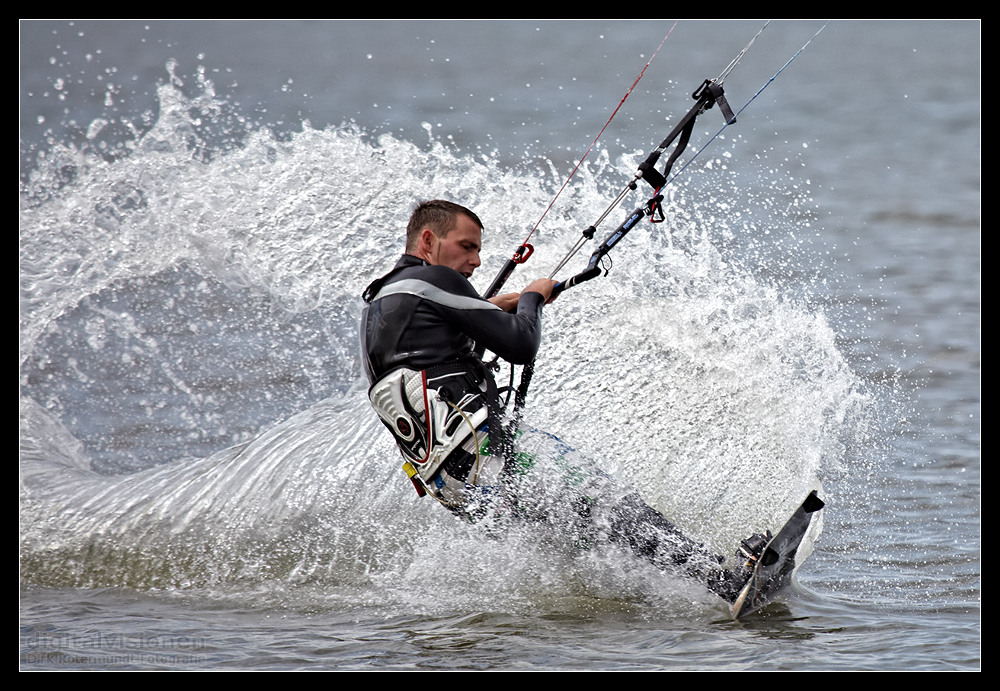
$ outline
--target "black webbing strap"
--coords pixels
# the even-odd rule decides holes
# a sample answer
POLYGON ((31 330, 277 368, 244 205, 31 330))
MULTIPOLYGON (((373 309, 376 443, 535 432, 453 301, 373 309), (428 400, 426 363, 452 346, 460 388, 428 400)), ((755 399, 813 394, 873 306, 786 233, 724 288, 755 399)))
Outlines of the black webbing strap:
POLYGON ((735 116, 725 97, 722 86, 710 80, 706 80, 692 95, 696 103, 660 144, 639 167, 642 177, 655 189, 660 189, 665 185, 673 164, 685 149, 689 141, 697 116, 718 104, 727 123, 735 122, 735 116), (665 165, 663 174, 656 170, 655 166, 660 156, 674 141, 680 134, 680 139, 665 165))

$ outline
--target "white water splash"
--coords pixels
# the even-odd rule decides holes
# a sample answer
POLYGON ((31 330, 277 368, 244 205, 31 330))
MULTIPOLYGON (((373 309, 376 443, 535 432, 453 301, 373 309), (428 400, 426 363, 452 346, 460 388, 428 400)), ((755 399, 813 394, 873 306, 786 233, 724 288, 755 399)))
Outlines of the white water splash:
MULTIPOLYGON (((460 157, 433 139, 429 151, 386 134, 376 139, 351 127, 303 130, 282 141, 263 128, 252 132, 236 147, 215 151, 198 128, 225 116, 210 92, 189 101, 171 84, 160 88, 161 113, 154 127, 128 144, 129 153, 109 161, 91 151, 57 146, 43 156, 21 196, 21 324, 19 335, 22 393, 20 426, 22 578, 29 582, 79 586, 177 587, 244 582, 360 584, 358 598, 395 599, 398 579, 418 585, 429 572, 450 573, 477 598, 573 596, 605 580, 626 590, 637 566, 601 550, 582 557, 530 547, 529 531, 496 542, 411 494, 389 439, 366 406, 356 355, 358 296, 369 280, 387 271, 402 248, 402 231, 414 200, 447 196, 475 209, 486 223, 484 267, 498 267, 545 207, 559 176, 504 170, 487 158, 460 157), (85 470, 90 451, 73 436, 92 435, 109 455, 128 456, 132 444, 158 427, 176 429, 140 470, 110 477, 85 470), (279 425, 254 412, 289 388, 300 412, 279 425), (232 427, 257 430, 237 446, 186 461, 198 439, 245 438, 232 427), (93 385, 120 383, 105 419, 95 413, 93 385), (217 325, 261 324, 231 344, 217 325), (164 299, 153 304, 151 287, 167 275, 178 277, 164 299), (222 374, 226 358, 238 360, 238 375, 222 374), (209 363, 206 371, 187 369, 192 360, 209 363), (320 366, 297 360, 303 348, 320 366), (244 375, 254 386, 231 386, 244 375)), ((713 243, 740 231, 712 202, 686 201, 684 190, 673 190, 670 229, 637 230, 616 251, 610 275, 568 292, 545 312, 545 339, 526 416, 527 423, 556 433, 599 466, 636 485, 646 499, 698 538, 727 553, 748 530, 776 527, 818 481, 824 465, 838 460, 842 438, 857 433, 864 401, 821 312, 786 296, 725 259, 713 243)), ((605 198, 595 176, 584 173, 533 240, 539 257, 515 275, 514 288, 547 270, 605 198)), ((402 600, 426 602, 432 594, 416 585, 402 600)))

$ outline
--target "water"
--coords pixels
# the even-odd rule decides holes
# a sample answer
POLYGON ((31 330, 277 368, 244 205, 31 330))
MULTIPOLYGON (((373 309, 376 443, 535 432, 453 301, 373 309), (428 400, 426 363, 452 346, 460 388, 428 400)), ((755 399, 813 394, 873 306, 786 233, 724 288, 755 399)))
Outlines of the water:
MULTIPOLYGON (((667 225, 639 227, 617 249, 609 276, 568 292, 545 312, 545 341, 525 420, 577 449, 574 458, 614 473, 694 535, 726 554, 749 527, 775 526, 813 486, 829 501, 792 591, 741 623, 729 622, 724 604, 697 584, 658 571, 605 545, 582 550, 557 526, 523 526, 497 539, 415 498, 364 398, 356 341, 360 290, 393 263, 413 200, 446 195, 477 210, 487 228, 480 289, 529 229, 674 22, 25 22, 21 24, 21 131, 19 383, 21 669, 978 669, 980 663, 980 26, 973 22, 835 22, 828 26, 669 190, 667 225)), ((676 27, 576 180, 533 239, 538 253, 513 279, 517 287, 550 268, 670 127, 701 80, 717 74, 760 27, 754 22, 682 22, 676 27)), ((822 24, 772 22, 725 85, 730 102, 740 108, 822 24)), ((701 118, 692 150, 722 126, 716 110, 701 118)))

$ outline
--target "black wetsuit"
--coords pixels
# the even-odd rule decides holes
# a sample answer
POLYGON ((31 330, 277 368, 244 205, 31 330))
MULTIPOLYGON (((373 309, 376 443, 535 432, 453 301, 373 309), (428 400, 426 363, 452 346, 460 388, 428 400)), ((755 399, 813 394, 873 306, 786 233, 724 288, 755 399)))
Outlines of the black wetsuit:
POLYGON ((519 298, 517 314, 508 314, 479 296, 467 279, 454 270, 443 266, 433 266, 412 255, 403 255, 391 272, 370 287, 371 305, 367 308, 363 329, 363 346, 366 357, 366 369, 370 384, 398 366, 418 370, 433 366, 463 361, 476 357, 474 351, 478 344, 514 364, 525 364, 533 359, 539 347, 541 334, 541 310, 544 299, 540 293, 525 293, 519 298))
POLYGON ((472 517, 483 507, 468 505, 478 494, 498 488, 510 447, 501 422, 502 412, 495 382, 480 358, 484 348, 517 365, 532 361, 540 344, 543 295, 528 291, 520 296, 516 313, 507 313, 478 295, 467 279, 449 267, 432 265, 412 255, 403 255, 391 272, 370 285, 363 296, 367 303, 362 323, 362 347, 373 406, 392 434, 410 467, 404 466, 419 491, 428 491, 456 514, 472 517), (426 407, 439 411, 428 415, 426 407))
MULTIPOLYGON (((430 265, 412 255, 404 255, 389 274, 372 283, 365 292, 366 307, 362 327, 362 342, 367 376, 373 385, 396 370, 468 370, 464 391, 473 390, 485 379, 493 384, 475 350, 483 347, 518 365, 532 361, 539 347, 543 295, 531 292, 520 295, 517 314, 508 314, 479 297, 467 279, 448 267, 430 265)), ((728 601, 733 601, 745 577, 717 567, 722 559, 688 538, 658 512, 647 505, 635 493, 624 491, 603 474, 593 473, 586 488, 565 488, 565 504, 574 518, 570 522, 589 530, 598 524, 606 526, 608 537, 663 568, 677 567, 707 583, 709 588, 728 601)), ((454 451, 431 482, 440 476, 459 479, 470 491, 476 483, 468 477, 472 461, 468 452, 454 451)), ((522 497, 512 502, 520 507, 521 514, 537 521, 541 517, 529 499, 522 497)), ((444 503, 457 514, 475 518, 474 512, 462 505, 444 503)), ((397 438, 406 458, 406 449, 390 423, 382 419, 397 438)), ((447 394, 457 402, 463 391, 447 394)), ((486 405, 488 396, 484 393, 480 406, 486 405)))

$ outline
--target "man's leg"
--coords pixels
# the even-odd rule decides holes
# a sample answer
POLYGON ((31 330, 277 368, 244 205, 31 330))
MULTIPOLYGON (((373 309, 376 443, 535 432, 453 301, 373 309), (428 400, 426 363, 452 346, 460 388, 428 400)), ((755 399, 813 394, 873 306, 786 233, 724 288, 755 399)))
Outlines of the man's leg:
MULTIPOLYGON (((638 494, 633 493, 617 501, 610 511, 611 517, 612 540, 625 545, 638 555, 665 569, 680 568, 688 575, 705 583, 708 588, 728 602, 734 602, 753 569, 739 568, 732 570, 721 568, 724 558, 686 536, 660 513, 643 502, 638 494)), ((743 541, 747 559, 755 560, 766 543, 764 536, 753 536, 743 541)))

